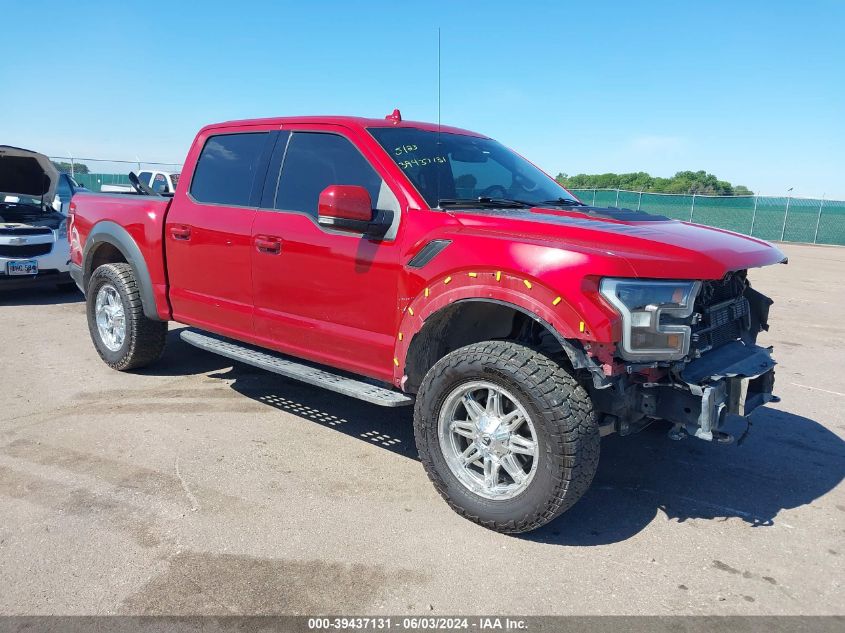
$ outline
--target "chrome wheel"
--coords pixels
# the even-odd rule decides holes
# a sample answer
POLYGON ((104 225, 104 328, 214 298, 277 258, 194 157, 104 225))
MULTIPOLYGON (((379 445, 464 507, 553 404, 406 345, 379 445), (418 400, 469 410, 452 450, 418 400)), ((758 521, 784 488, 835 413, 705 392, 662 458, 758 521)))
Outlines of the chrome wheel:
POLYGON ((525 409, 511 393, 498 385, 485 381, 473 381, 462 385, 452 391, 445 400, 439 417, 438 428, 439 443, 448 467, 461 483, 472 492, 487 499, 504 500, 514 498, 528 488, 537 469, 538 454, 536 430, 525 409))
POLYGON ((110 351, 117 352, 123 346, 126 332, 126 324, 124 308, 120 295, 112 284, 104 284, 99 290, 96 298, 95 309, 96 324, 101 341, 110 351))

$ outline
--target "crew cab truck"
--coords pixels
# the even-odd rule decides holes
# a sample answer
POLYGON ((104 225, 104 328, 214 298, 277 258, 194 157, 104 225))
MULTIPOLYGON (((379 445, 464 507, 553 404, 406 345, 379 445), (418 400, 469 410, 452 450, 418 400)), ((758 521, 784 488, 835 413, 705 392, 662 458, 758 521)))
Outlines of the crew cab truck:
POLYGON ((273 118, 222 123, 202 128, 191 147, 173 198, 82 193, 73 198, 69 224, 73 277, 86 295, 89 331, 102 360, 119 371, 141 367, 161 357, 169 320, 191 325, 180 332, 186 342, 227 357, 384 406, 412 405, 419 456, 433 484, 456 512, 491 529, 512 533, 536 529, 572 506, 588 489, 598 464, 601 435, 631 433, 658 419, 670 421, 674 439, 690 435, 717 442, 731 439, 720 429, 729 414, 745 415, 774 397, 772 351, 755 344, 773 302, 750 286, 747 270, 787 261, 778 248, 754 238, 632 210, 586 206, 531 163, 488 137, 458 128, 404 121, 396 110, 383 120, 342 117, 273 118))

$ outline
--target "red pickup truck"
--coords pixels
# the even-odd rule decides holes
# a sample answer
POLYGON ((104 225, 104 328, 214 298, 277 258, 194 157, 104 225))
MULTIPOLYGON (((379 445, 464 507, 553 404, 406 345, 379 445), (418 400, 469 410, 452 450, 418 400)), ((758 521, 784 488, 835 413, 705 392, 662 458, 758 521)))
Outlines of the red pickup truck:
POLYGON ((72 200, 69 227, 72 276, 86 295, 89 330, 98 353, 111 368, 128 371, 159 359, 170 320, 187 324, 180 337, 194 346, 383 406, 414 405, 414 427, 420 458, 435 487, 458 513, 491 529, 514 533, 536 529, 566 510, 586 492, 597 467, 601 435, 633 433, 656 420, 671 421, 670 437, 730 441, 721 428, 728 414, 746 415, 774 397, 772 350, 756 345, 757 334, 766 328, 771 300, 750 287, 747 269, 787 261, 778 248, 753 238, 633 210, 586 206, 527 160, 488 137, 462 129, 404 121, 398 111, 381 120, 344 117, 273 118, 222 123, 202 128, 190 149, 175 196, 78 194, 72 200))

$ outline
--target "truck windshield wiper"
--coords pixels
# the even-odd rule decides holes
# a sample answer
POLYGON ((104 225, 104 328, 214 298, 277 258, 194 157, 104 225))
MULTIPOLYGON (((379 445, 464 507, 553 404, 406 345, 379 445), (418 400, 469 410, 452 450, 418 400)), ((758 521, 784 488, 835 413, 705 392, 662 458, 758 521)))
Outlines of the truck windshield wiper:
POLYGON ((473 198, 441 198, 438 202, 438 206, 490 207, 499 208, 529 208, 537 205, 533 203, 514 199, 482 197, 473 198))
POLYGON ((536 204, 539 206, 541 205, 552 206, 588 206, 583 203, 574 199, 570 199, 561 197, 556 199, 543 201, 536 204))

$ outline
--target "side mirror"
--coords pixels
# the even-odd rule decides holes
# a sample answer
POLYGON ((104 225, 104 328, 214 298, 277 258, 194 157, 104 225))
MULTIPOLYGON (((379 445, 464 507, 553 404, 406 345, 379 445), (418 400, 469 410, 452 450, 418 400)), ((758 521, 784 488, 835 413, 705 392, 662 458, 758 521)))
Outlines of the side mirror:
POLYGON ((317 222, 321 226, 356 233, 360 233, 370 238, 382 238, 387 231, 391 223, 392 215, 379 212, 375 218, 369 193, 364 187, 351 185, 331 185, 322 191, 319 197, 317 222))

